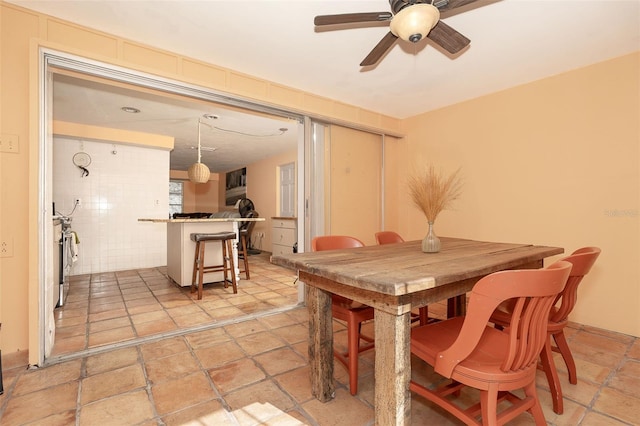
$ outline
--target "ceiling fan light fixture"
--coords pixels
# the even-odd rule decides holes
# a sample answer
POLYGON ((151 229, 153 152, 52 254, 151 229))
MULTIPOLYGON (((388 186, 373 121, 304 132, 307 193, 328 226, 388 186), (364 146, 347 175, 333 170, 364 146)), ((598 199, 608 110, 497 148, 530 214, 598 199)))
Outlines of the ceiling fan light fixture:
POLYGON ((393 34, 403 40, 415 43, 426 37, 431 30, 438 22, 440 18, 440 13, 438 9, 431 4, 424 3, 409 5, 397 13, 393 18, 390 24, 390 29, 393 34))

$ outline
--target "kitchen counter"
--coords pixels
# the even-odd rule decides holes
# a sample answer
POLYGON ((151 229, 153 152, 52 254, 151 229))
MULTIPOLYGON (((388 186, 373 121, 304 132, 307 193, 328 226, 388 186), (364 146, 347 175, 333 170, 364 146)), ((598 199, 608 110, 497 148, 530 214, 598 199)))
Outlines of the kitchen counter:
MULTIPOLYGON (((138 219, 139 222, 162 223, 167 223, 167 274, 174 282, 183 287, 191 285, 195 248, 195 244, 190 238, 191 233, 210 233, 234 231, 238 235, 239 223, 247 221, 264 221, 266 218, 257 218, 228 217, 224 218, 200 218, 196 219, 188 218, 164 219, 144 218, 138 219)), ((222 254, 221 246, 217 244, 207 244, 206 259, 212 259, 221 258, 222 254)), ((204 282, 218 282, 223 280, 223 272, 212 272, 205 274, 204 282)), ((239 283, 240 279, 238 260, 237 244, 233 244, 233 255, 236 279, 239 283)))
POLYGON ((232 217, 227 217, 223 218, 196 218, 198 219, 190 218, 162 219, 146 218, 141 218, 137 220, 141 222, 166 223, 197 223, 220 222, 230 222, 261 221, 265 221, 265 218, 259 218, 261 217, 254 218, 232 217))

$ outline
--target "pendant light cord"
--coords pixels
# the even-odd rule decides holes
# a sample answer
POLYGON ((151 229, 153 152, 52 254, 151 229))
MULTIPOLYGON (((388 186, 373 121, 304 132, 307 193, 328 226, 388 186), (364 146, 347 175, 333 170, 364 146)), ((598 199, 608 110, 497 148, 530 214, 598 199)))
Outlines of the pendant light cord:
POLYGON ((201 161, 201 120, 199 117, 198 122, 198 163, 202 162, 201 161))

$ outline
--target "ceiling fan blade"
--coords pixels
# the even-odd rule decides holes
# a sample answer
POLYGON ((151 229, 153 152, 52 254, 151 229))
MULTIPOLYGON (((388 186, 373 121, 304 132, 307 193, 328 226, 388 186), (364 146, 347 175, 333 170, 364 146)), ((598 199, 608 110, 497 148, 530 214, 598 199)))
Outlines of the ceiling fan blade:
POLYGON ((367 56, 360 64, 360 66, 368 66, 373 65, 379 61, 389 49, 393 46, 397 39, 397 36, 390 32, 388 32, 372 50, 367 56))
POLYGON ((372 12, 370 13, 354 13, 330 15, 319 15, 314 18, 314 25, 318 26, 351 23, 370 22, 387 21, 392 19, 393 15, 389 12, 372 12))
POLYGON ((439 12, 444 12, 461 7, 474 2, 479 1, 477 0, 448 0, 448 3, 444 5, 438 5, 438 1, 434 2, 434 5, 441 11, 439 12))
POLYGON ((439 21, 431 30, 427 36, 431 40, 443 48, 450 53, 455 54, 471 43, 470 40, 466 37, 442 21, 439 21))

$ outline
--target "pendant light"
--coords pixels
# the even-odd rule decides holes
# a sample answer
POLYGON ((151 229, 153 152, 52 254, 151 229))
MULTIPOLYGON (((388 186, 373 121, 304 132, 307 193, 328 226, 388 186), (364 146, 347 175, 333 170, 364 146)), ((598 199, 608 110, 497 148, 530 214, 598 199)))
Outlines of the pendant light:
POLYGON ((197 162, 191 165, 188 170, 188 176, 190 181, 197 184, 200 183, 204 183, 208 182, 210 175, 210 170, 205 164, 201 163, 201 121, 198 117, 198 157, 197 162))

